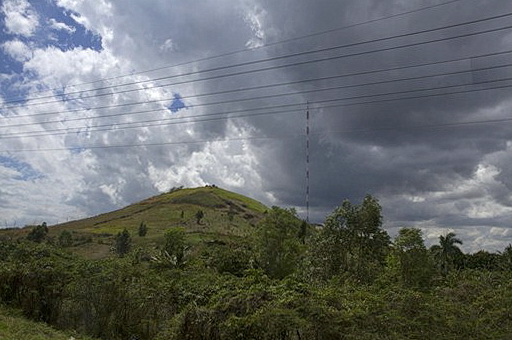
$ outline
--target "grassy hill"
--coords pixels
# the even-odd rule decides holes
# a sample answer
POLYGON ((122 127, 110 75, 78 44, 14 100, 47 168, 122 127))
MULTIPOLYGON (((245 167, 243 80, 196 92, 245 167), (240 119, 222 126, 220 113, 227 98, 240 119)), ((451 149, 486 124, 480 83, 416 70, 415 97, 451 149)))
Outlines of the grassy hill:
MULTIPOLYGON (((133 247, 155 247, 162 243, 164 232, 171 227, 182 227, 186 230, 189 243, 194 244, 214 240, 230 240, 251 236, 255 225, 263 216, 268 207, 257 201, 242 195, 216 187, 204 187, 185 189, 177 189, 170 192, 155 196, 115 211, 80 220, 68 222, 50 227, 48 236, 56 241, 63 231, 68 231, 72 233, 74 247, 69 248, 74 252, 89 258, 102 258, 108 256, 116 235, 125 228, 131 233, 133 247), (138 228, 141 223, 145 223, 148 228, 147 235, 143 237, 138 237, 138 228), (196 214, 199 210, 203 211, 204 216, 198 224, 196 214)), ((19 230, 8 230, 1 232, 0 236, 16 238, 24 237, 30 232, 31 228, 26 228, 19 230)))

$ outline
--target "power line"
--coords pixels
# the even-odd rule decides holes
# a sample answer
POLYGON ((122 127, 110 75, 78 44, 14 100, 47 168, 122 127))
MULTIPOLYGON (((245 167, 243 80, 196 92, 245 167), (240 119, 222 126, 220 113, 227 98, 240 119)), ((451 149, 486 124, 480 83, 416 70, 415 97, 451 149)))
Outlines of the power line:
POLYGON ((450 128, 470 126, 473 125, 490 124, 512 122, 512 117, 510 118, 504 118, 490 119, 469 121, 452 123, 425 124, 412 125, 408 126, 402 126, 386 127, 366 129, 334 130, 330 130, 326 132, 349 133, 374 132, 383 131, 413 130, 426 129, 450 128))
MULTIPOLYGON (((432 94, 428 94, 415 96, 403 97, 387 99, 381 99, 370 101, 352 103, 337 105, 335 106, 342 107, 346 107, 351 106, 372 104, 397 101, 404 100, 421 99, 435 97, 440 96, 455 95, 494 90, 511 88, 512 84, 508 85, 504 85, 485 88, 479 88, 467 90, 463 90, 445 93, 432 94)), ((512 76, 501 80, 499 81, 505 81, 512 80, 512 76)), ((338 101, 341 99, 334 99, 332 100, 326 100, 322 102, 327 102, 338 101)), ((435 88, 424 90, 427 91, 437 90, 440 88, 435 88)), ((464 87, 468 85, 459 85, 455 87, 464 87)), ((373 97, 374 95, 363 96, 366 97, 373 97)), ((410 92, 416 92, 414 91, 407 91, 410 92)), ((483 84, 482 82, 477 84, 483 84)), ((346 100, 345 98, 340 100, 346 100)), ((495 81, 489 81, 492 82, 497 82, 495 81)), ((394 94, 399 94, 398 92, 394 94)))
MULTIPOLYGON (((110 124, 106 124, 91 126, 86 126, 48 130, 38 131, 33 131, 13 133, 1 134, 0 139, 7 139, 25 137, 33 137, 50 136, 63 135, 74 132, 78 133, 85 129, 87 133, 101 131, 113 131, 138 128, 143 128, 157 126, 165 126, 174 125, 217 121, 230 119, 254 117, 278 114, 291 113, 296 113, 298 109, 288 109, 290 110, 271 111, 259 112, 261 113, 244 114, 226 117, 215 117, 192 120, 187 120, 189 117, 165 119, 159 119, 137 122, 133 122, 110 124), (96 128, 93 130, 89 130, 92 128, 96 128), (127 125, 129 126, 122 127, 122 126, 127 125), (99 127, 101 129, 95 129, 99 127)), ((213 116, 217 116, 224 113, 215 113, 217 114, 198 115, 192 117, 213 116)), ((288 106, 296 106, 301 104, 292 104, 288 106)), ((263 110, 262 108, 257 108, 258 111, 263 110)))
MULTIPOLYGON (((369 101, 324 105, 315 109, 322 109, 340 107, 345 107, 372 104, 387 102, 444 96, 454 95, 500 89, 504 89, 512 87, 512 83, 508 85, 503 85, 486 88, 466 89, 452 92, 444 93, 429 94, 414 96, 394 98, 386 98, 369 101)), ((223 120, 235 118, 243 118, 259 116, 297 112, 297 109, 290 110, 274 111, 240 115, 233 117, 216 117, 190 121, 186 121, 172 122, 173 119, 163 120, 154 120, 155 124, 138 126, 120 127, 116 126, 109 128, 86 131, 86 132, 107 131, 112 131, 136 128, 143 128, 145 127, 192 123, 223 120), (171 121, 167 123, 164 121, 171 121)), ((19 133, 23 135, 8 136, 0 135, 0 139, 5 139, 25 137, 35 137, 60 135, 69 133, 69 130, 82 129, 87 129, 91 127, 83 127, 81 128, 70 128, 60 129, 59 131, 64 130, 68 132, 56 133, 42 133, 38 135, 25 135, 28 133, 37 133, 36 131, 23 133, 19 133)), ((324 104, 337 102, 347 100, 347 98, 335 98, 321 101, 309 102, 309 104, 324 104)), ((401 94, 415 92, 416 90, 408 91, 396 92, 392 94, 401 94)), ((301 105, 302 104, 289 104, 281 105, 281 107, 287 107, 301 105)), ((117 125, 137 124, 146 123, 144 122, 135 122, 131 123, 122 123, 117 125)), ((433 91, 441 89, 439 88, 433 88, 429 89, 424 89, 419 91, 433 91)), ((369 95, 365 97, 383 96, 381 93, 376 95, 369 95)), ((512 80, 512 77, 500 80, 505 81, 512 80)), ((468 85, 455 85, 455 87, 464 87, 468 85)), ((260 111, 266 108, 258 108, 254 110, 260 111)), ((496 81, 488 81, 491 83, 496 81)), ((477 84, 480 85, 485 82, 477 84)))
MULTIPOLYGON (((159 119, 155 121, 163 121, 175 119, 185 119, 199 117, 207 116, 224 114, 228 114, 252 111, 258 111, 268 109, 296 106, 300 104, 282 104, 280 105, 274 105, 269 107, 249 108, 236 110, 226 111, 222 111, 214 113, 195 115, 183 117, 167 119, 159 119)), ((120 113, 102 116, 98 117, 94 117, 94 119, 120 116, 124 116, 133 114, 148 113, 163 111, 163 109, 153 109, 149 110, 145 110, 126 113, 120 113)), ((62 121, 47 121, 49 122, 30 123, 26 123, 6 126, 9 127, 29 126, 34 125, 41 125, 49 123, 58 123, 62 121)), ((73 121, 77 121, 89 119, 93 119, 90 117, 82 118, 66 119, 66 122, 73 121)))
MULTIPOLYGON (((451 0, 443 3, 426 6, 411 10, 362 22, 343 26, 336 28, 296 37, 265 44, 265 45, 253 48, 251 50, 243 49, 228 52, 214 56, 202 58, 187 62, 171 65, 164 66, 147 70, 111 77, 98 79, 93 81, 70 85, 67 87, 78 87, 78 86, 94 84, 99 82, 112 80, 161 70, 189 65, 201 62, 225 57, 242 53, 266 48, 291 42, 327 34, 352 28, 373 23, 407 15, 435 8, 447 6, 447 5, 462 1, 463 0, 451 0)), ((41 93, 54 91, 63 89, 60 87, 32 92, 33 93, 41 93)), ((12 99, 8 99, 3 103, 23 102, 23 99, 16 100, 12 99)), ((41 99, 45 97, 38 97, 37 99, 41 99)))
MULTIPOLYGON (((424 63, 413 65, 400 66, 391 68, 380 69, 367 71, 355 72, 334 76, 315 78, 293 82, 265 85, 249 88, 245 88, 245 90, 264 89, 279 86, 291 85, 306 82, 326 80, 337 78, 342 78, 379 73, 384 72, 394 71, 420 67, 437 65, 442 64, 463 61, 471 59, 478 59, 512 53, 512 49, 507 51, 497 52, 473 56, 469 56, 461 58, 456 58, 449 60, 424 63)), ((11 118, 18 118, 51 115, 66 113, 71 113, 83 111, 105 109, 124 107, 147 104, 166 102, 175 98, 165 98, 163 99, 153 100, 141 102, 134 102, 110 105, 106 105, 88 108, 82 108, 78 109, 54 111, 38 113, 8 117, 11 118)), ((197 95, 198 96, 208 96, 218 94, 226 94, 231 92, 225 91, 221 91, 216 93, 208 93, 197 95)), ((214 105, 210 103, 203 104, 198 104, 194 107, 212 105, 214 105)), ((181 99, 193 98, 197 96, 186 96, 181 99)), ((162 109, 157 110, 143 111, 144 112, 152 112, 161 111, 162 109)), ((224 101, 217 103, 221 104, 225 104, 229 101, 224 101)), ((238 92, 244 89, 235 89, 234 92, 238 92)), ((61 122, 59 121, 42 122, 45 123, 61 122)), ((78 120, 88 119, 90 118, 78 118, 78 120)), ((106 115, 102 117, 109 117, 113 115, 106 115)), ((68 119, 70 122, 76 119, 68 119)), ((11 126, 21 126, 19 125, 8 125, 11 126)), ((102 118, 101 116, 95 118, 102 118)), ((414 78, 409 78, 410 80, 414 78)), ((456 74, 457 72, 452 73, 456 74)))
MULTIPOLYGON (((292 95, 297 95, 325 91, 329 91, 337 89, 342 89, 373 85, 390 84, 405 81, 435 77, 442 77, 450 75, 476 72, 484 70, 492 70, 512 66, 512 62, 504 65, 487 67, 476 69, 448 72, 432 75, 409 77, 391 80, 373 82, 369 83, 350 85, 343 85, 339 86, 293 92, 241 99, 203 104, 202 106, 222 104, 244 101, 253 100, 275 98, 292 95)), ((385 96, 438 90, 457 87, 463 87, 473 85, 479 85, 508 80, 512 78, 503 78, 501 79, 459 84, 455 84, 430 88, 423 88, 400 91, 379 93, 368 95, 361 95, 343 98, 338 98, 334 101, 370 98, 385 96)), ((37 123, 25 123, 2 126, 4 128, 49 124, 52 123, 61 123, 61 120, 50 121, 37 123)), ((76 128, 68 128, 40 131, 42 132, 59 131, 66 131, 69 129, 80 129, 84 128, 91 129, 90 125, 76 128)), ((180 119, 185 119, 205 116, 205 114, 185 117, 175 118, 169 120, 180 119)), ((74 121, 91 119, 90 117, 69 119, 66 121, 74 121)), ((224 111, 214 114, 206 114, 206 116, 233 113, 224 111)), ((4 138, 9 135, 15 135, 18 133, 0 134, 0 138, 4 138)), ((140 121, 138 122, 131 122, 131 124, 142 124, 149 121, 140 121)), ((28 132, 21 132, 21 134, 36 133, 39 131, 30 131, 28 132)), ((166 119, 152 120, 163 123, 166 119)), ((268 108, 257 108, 254 110, 263 110, 268 108)), ((248 109, 235 111, 234 113, 247 110, 248 109)), ((111 127, 114 123, 106 124, 111 127)), ((127 123, 119 123, 116 125, 122 125, 127 123)), ((235 118, 233 117, 226 117, 224 119, 235 118)), ((147 111, 153 112, 156 110, 148 110, 147 111)), ((105 116, 96 118, 107 118, 105 116)), ((131 113, 140 113, 141 111, 131 113)), ((112 128, 113 131, 118 128, 112 128)), ((313 103, 320 103, 318 101, 313 103)), ((125 115, 124 113, 118 115, 125 115)), ((245 117, 249 115, 242 115, 245 117)))
MULTIPOLYGON (((130 82, 120 85, 102 87, 91 90, 80 91, 46 97, 51 98, 58 96, 69 96, 75 94, 80 94, 86 92, 103 90, 117 87, 142 84, 156 81, 200 74, 208 72, 219 71, 237 67, 249 66, 278 60, 324 52, 371 43, 380 42, 427 33, 479 23, 492 20, 500 19, 512 16, 512 13, 507 13, 494 16, 446 26, 405 33, 387 37, 334 46, 308 51, 300 52, 230 65, 221 66, 203 70, 194 71, 177 75, 167 76, 141 81, 130 82)), ((159 85, 155 85, 151 88, 155 88, 193 82, 217 79, 239 75, 244 75, 259 72, 326 61, 380 52, 384 52, 421 45, 463 38, 481 34, 490 33, 512 28, 512 24, 507 26, 485 30, 478 32, 471 32, 452 37, 444 37, 422 42, 408 43, 401 45, 390 47, 382 48, 371 51, 358 52, 335 56, 328 57, 268 67, 208 77, 203 79, 159 85)), ((140 89, 131 89, 109 93, 88 95, 77 98, 81 100, 86 99, 145 90, 140 89)), ((62 100, 53 100, 51 101, 31 103, 23 105, 23 107, 43 105, 53 103, 58 103, 62 100)), ((11 108, 19 106, 7 106, 3 108, 11 108)))
POLYGON ((35 152, 40 151, 44 152, 51 151, 70 151, 70 149, 94 149, 117 148, 145 147, 152 146, 184 145, 195 144, 200 144, 218 142, 243 141, 250 140, 282 139, 296 138, 303 136, 299 135, 292 135, 275 137, 263 136, 240 137, 217 139, 202 140, 198 140, 175 142, 147 143, 122 144, 118 145, 110 145, 106 146, 104 145, 80 146, 65 148, 55 148, 35 149, 13 150, 0 150, 0 152, 35 152))
MULTIPOLYGON (((281 96, 300 94, 309 93, 319 91, 325 91, 342 88, 364 86, 401 81, 439 76, 443 76, 449 74, 455 74, 478 71, 483 69, 473 70, 467 71, 457 71, 445 74, 428 75, 420 77, 413 77, 384 81, 373 83, 368 83, 352 85, 342 85, 342 87, 335 87, 311 90, 307 91, 288 93, 268 96, 239 99, 235 101, 206 103, 202 105, 214 105, 240 101, 250 100, 265 99, 281 96)), ((452 85, 436 88, 418 89, 406 91, 392 92, 369 95, 333 99, 315 102, 314 104, 338 101, 344 101, 348 100, 369 98, 418 92, 423 91, 432 91, 442 89, 467 86, 472 84, 464 84, 460 85, 452 85)), ((378 102, 402 100, 416 98, 423 98, 433 96, 457 94, 478 91, 510 87, 508 85, 484 89, 475 89, 468 91, 459 91, 448 93, 423 95, 421 96, 386 99, 356 103, 337 105, 338 106, 360 105, 378 102)), ((494 80, 474 83, 471 85, 502 82, 500 81, 510 80, 510 78, 504 78, 506 79, 494 80)), ((509 65, 501 65, 499 66, 492 66, 484 69, 490 69, 504 67, 509 65)), ((220 93, 212 93, 208 94, 202 94, 198 96, 217 95, 220 93)), ((142 124, 146 122, 136 122, 133 124, 142 124)), ((273 84, 271 85, 265 85, 269 87, 278 85, 277 84, 273 84)), ((25 134, 30 133, 38 133, 35 131, 30 132, 25 132, 25 134)), ((276 112, 272 112, 270 113, 263 113, 266 114, 276 114, 276 112)), ((220 91, 224 93, 229 93, 229 91, 220 91)), ((91 119, 91 117, 83 118, 84 119, 91 119)), ((281 84, 278 86, 283 86, 287 84, 281 84)), ((224 119, 228 119, 231 117, 221 118, 224 119)), ((181 122, 185 124, 190 122, 181 122)), ((92 117, 95 118, 103 118, 101 117, 92 117)), ((505 52, 497 52, 499 54, 505 52)), ((75 130, 79 128, 71 128, 75 130)))
MULTIPOLYGON (((202 140, 198 140, 175 142, 147 143, 122 144, 116 145, 85 145, 63 148, 51 148, 29 149, 7 150, 0 150, 0 152, 5 153, 30 152, 41 152, 70 151, 73 149, 101 149, 120 148, 143 147, 175 145, 180 145, 199 144, 219 142, 258 140, 280 140, 298 138, 303 138, 303 133, 292 134, 276 136, 258 136, 240 137, 202 140)), ((365 129, 330 130, 323 132, 310 132, 310 135, 323 135, 330 132, 340 133, 371 132, 390 130, 423 129, 442 128, 452 127, 452 128, 472 125, 500 123, 507 122, 512 122, 512 118, 504 118, 500 119, 492 119, 480 120, 452 123, 426 124, 409 126, 401 126, 365 129)))

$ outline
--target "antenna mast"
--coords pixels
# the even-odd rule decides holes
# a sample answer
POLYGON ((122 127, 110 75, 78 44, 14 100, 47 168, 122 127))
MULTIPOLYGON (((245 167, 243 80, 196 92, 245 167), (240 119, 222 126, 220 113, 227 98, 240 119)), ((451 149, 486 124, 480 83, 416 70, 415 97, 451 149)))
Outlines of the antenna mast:
POLYGON ((309 134, 310 130, 309 121, 310 116, 309 111, 309 102, 307 102, 306 111, 306 222, 309 223, 309 193, 310 189, 309 184, 310 180, 309 167, 309 154, 310 138, 309 134))

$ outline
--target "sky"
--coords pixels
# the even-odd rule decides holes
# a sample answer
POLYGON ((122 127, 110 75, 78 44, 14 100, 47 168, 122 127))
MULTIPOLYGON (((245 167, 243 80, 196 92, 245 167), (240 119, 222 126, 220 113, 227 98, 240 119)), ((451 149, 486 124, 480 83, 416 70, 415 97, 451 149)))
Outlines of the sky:
POLYGON ((2 0, 0 12, 0 227, 17 227, 46 221, 49 225, 108 212, 179 186, 192 187, 212 184, 253 197, 270 206, 294 207, 302 218, 306 218, 306 128, 309 124, 310 221, 320 222, 346 198, 357 205, 367 193, 377 197, 383 208, 384 226, 393 236, 401 226, 422 228, 427 244, 436 243, 439 236, 454 231, 467 252, 503 250, 512 239, 512 3, 500 0, 194 0, 115 0, 2 0))

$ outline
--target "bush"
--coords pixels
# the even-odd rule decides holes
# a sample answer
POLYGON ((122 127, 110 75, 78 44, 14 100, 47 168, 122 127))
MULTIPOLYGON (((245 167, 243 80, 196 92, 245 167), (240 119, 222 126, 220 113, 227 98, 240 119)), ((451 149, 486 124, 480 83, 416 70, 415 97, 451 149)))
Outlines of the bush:
POLYGON ((58 240, 58 244, 62 247, 69 247, 73 245, 73 240, 71 232, 64 230, 59 235, 58 240))
POLYGON ((142 223, 139 225, 138 231, 138 235, 141 237, 142 237, 146 236, 147 232, 147 226, 144 222, 140 222, 142 223))
POLYGON ((130 251, 131 247, 131 237, 129 233, 126 228, 122 231, 123 232, 118 233, 115 240, 115 244, 114 248, 116 253, 117 254, 121 257, 122 257, 130 251))
POLYGON ((39 243, 41 243, 46 237, 48 233, 48 228, 46 222, 44 222, 40 225, 38 225, 32 229, 30 233, 27 235, 27 239, 34 242, 39 243))

